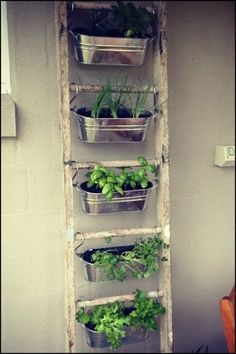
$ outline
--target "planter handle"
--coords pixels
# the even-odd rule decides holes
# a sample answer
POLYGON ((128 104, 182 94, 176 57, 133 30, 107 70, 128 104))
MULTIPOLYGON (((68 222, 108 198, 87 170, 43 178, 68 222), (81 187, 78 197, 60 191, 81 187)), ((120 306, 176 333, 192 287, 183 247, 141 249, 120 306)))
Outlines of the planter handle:
POLYGON ((80 232, 76 232, 74 236, 79 235, 81 235, 81 243, 80 241, 79 245, 76 246, 75 251, 76 255, 79 256, 80 259, 82 259, 83 253, 78 253, 77 251, 84 243, 85 238, 84 237, 83 233, 81 234, 80 232))
POLYGON ((70 101, 70 111, 72 111, 77 117, 77 112, 75 111, 76 107, 76 106, 71 107, 71 104, 77 96, 79 92, 78 85, 76 85, 76 84, 72 82, 70 85, 70 86, 73 85, 74 85, 75 89, 75 93, 71 100, 70 101))

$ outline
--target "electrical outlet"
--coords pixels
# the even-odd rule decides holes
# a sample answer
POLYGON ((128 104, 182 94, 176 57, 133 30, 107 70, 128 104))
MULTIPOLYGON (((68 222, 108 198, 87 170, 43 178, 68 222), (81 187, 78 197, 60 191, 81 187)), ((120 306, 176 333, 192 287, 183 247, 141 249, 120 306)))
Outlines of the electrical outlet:
POLYGON ((234 166, 235 164, 235 146, 224 146, 218 145, 216 146, 215 159, 215 165, 221 167, 225 167, 234 166))

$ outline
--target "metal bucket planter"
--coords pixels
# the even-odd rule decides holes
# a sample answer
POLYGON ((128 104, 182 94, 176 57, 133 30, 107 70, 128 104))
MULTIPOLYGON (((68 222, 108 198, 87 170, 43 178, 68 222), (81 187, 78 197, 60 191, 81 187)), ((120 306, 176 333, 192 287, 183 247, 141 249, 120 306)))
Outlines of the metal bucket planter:
MULTIPOLYGON (((99 333, 91 329, 85 325, 81 325, 85 328, 86 334, 87 344, 91 347, 95 348, 99 348, 110 347, 111 346, 107 340, 107 336, 103 333, 99 333)), ((126 335, 121 340, 121 345, 124 345, 139 342, 145 341, 149 336, 149 334, 148 330, 144 328, 132 329, 131 327, 127 327, 126 331, 126 335)))
MULTIPOLYGON (((103 267, 97 266, 93 263, 91 258, 92 254, 98 250, 106 252, 110 252, 117 255, 123 253, 123 252, 132 250, 134 247, 134 245, 130 245, 128 246, 121 246, 105 248, 93 249, 94 248, 89 249, 82 254, 77 254, 83 262, 84 266, 84 269, 85 279, 90 282, 102 282, 111 281, 111 279, 107 279, 103 267)), ((127 274, 126 278, 128 279, 132 277, 131 273, 128 269, 126 274, 127 274)), ((144 269, 143 265, 137 265, 137 266, 140 270, 144 269)), ((122 262, 119 264, 122 265, 122 262)))
POLYGON ((91 36, 78 33, 74 33, 73 31, 70 31, 74 39, 74 45, 75 59, 79 62, 83 64, 94 65, 108 65, 131 66, 139 66, 143 65, 148 45, 151 39, 147 38, 121 38, 113 37, 91 36))
POLYGON ((144 142, 146 139, 148 130, 151 120, 155 116, 151 112, 149 117, 141 118, 91 118, 83 116, 77 113, 74 114, 78 117, 79 138, 83 141, 90 143, 135 143, 144 142))
POLYGON ((157 185, 150 182, 148 183, 148 187, 144 189, 131 190, 125 191, 123 195, 121 195, 118 193, 114 193, 112 201, 108 201, 102 193, 94 193, 87 191, 86 184, 87 186, 87 182, 83 182, 79 188, 82 193, 82 210, 87 213, 91 215, 106 214, 116 213, 131 212, 138 212, 143 211, 146 209, 151 191, 157 185))

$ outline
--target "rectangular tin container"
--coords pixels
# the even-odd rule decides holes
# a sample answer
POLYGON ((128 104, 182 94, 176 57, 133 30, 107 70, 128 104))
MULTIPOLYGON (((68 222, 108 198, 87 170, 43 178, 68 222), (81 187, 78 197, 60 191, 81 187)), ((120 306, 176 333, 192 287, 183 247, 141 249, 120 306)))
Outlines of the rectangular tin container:
MULTIPOLYGON (((111 346, 107 340, 107 336, 103 333, 99 333, 91 329, 84 325, 82 325, 86 331, 86 335, 87 343, 90 347, 97 348, 111 347, 111 346)), ((141 342, 147 340, 150 334, 147 329, 143 328, 133 329, 131 327, 127 327, 126 332, 126 336, 121 339, 121 345, 125 345, 133 343, 141 342)))
POLYGON ((90 143, 137 143, 144 142, 146 139, 148 130, 151 120, 155 115, 145 118, 91 118, 76 114, 78 120, 79 138, 83 141, 90 143))
MULTIPOLYGON (((120 254, 126 251, 131 251, 134 247, 134 245, 128 245, 126 246, 120 246, 105 248, 93 249, 89 249, 82 254, 78 254, 78 255, 83 263, 84 267, 84 271, 85 279, 90 282, 105 282, 112 281, 111 279, 107 279, 104 271, 103 267, 97 266, 93 263, 87 260, 91 252, 94 252, 98 250, 108 252, 110 251, 114 254, 120 254)), ((126 276, 127 274, 126 279, 128 279, 132 278, 132 273, 128 270, 127 269, 126 276)), ((137 264, 137 267, 141 270, 145 269, 143 265, 137 264)), ((122 265, 122 262, 119 264, 122 265)))
POLYGON ((108 201, 102 193, 96 193, 88 192, 82 188, 83 182, 80 186, 80 190, 82 193, 82 210, 86 213, 91 215, 106 214, 128 212, 138 212, 143 211, 147 208, 148 201, 153 185, 150 181, 151 185, 149 188, 143 189, 125 191, 122 196, 118 193, 114 193, 112 201, 108 201))
POLYGON ((72 31, 70 31, 73 36, 74 40, 74 45, 75 59, 79 62, 83 64, 94 65, 108 65, 131 66, 140 66, 144 64, 145 57, 148 45, 148 44, 151 39, 147 38, 125 38, 113 37, 91 36, 75 33, 72 31))

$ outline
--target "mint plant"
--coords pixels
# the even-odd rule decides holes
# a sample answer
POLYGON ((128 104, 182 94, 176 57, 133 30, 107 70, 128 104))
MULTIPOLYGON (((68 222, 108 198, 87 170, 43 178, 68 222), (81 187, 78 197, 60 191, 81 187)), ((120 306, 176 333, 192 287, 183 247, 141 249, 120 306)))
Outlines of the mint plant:
MULTIPOLYGON (((109 280, 116 280, 123 281, 127 275, 127 271, 131 271, 133 277, 138 278, 147 278, 153 274, 154 272, 158 270, 158 264, 157 260, 159 257, 159 252, 162 248, 166 248, 167 246, 160 237, 155 236, 154 238, 149 237, 145 240, 141 239, 137 239, 132 250, 126 251, 118 255, 112 254, 111 252, 100 250, 98 250, 92 255, 92 259, 96 267, 97 266, 102 267, 105 274, 105 278, 109 280)), ((166 261, 167 257, 163 257, 159 260, 166 261)))
POLYGON ((125 307, 123 303, 117 301, 111 304, 109 303, 102 305, 98 305, 89 310, 81 309, 76 313, 76 320, 80 323, 84 324, 98 332, 106 334, 108 341, 114 349, 119 349, 121 345, 121 340, 126 334, 125 330, 128 325, 134 328, 142 327, 152 331, 157 330, 157 325, 156 321, 158 316, 165 313, 165 308, 157 301, 148 297, 146 293, 136 289, 135 298, 131 303, 130 311, 125 311, 125 307))

